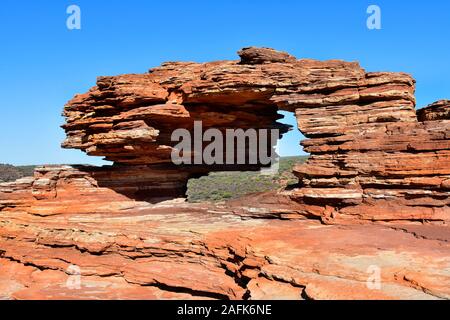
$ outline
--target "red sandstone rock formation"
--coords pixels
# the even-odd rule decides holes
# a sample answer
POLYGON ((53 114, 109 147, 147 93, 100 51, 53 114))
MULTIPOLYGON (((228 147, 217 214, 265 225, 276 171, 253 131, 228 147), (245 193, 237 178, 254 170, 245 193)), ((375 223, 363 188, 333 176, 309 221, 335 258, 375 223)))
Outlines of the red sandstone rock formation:
POLYGON ((418 120, 422 122, 426 121, 441 120, 450 120, 450 100, 440 100, 424 108, 417 110, 417 112, 418 120))
POLYGON ((377 226, 373 225, 351 226, 325 225, 313 220, 242 219, 225 208, 196 205, 157 205, 105 213, 82 213, 74 205, 71 212, 54 216, 36 216, 20 210, 2 210, 0 217, 0 246, 2 253, 0 261, 0 295, 4 298, 29 299, 53 299, 64 298, 85 299, 114 298, 175 299, 180 298, 275 299, 279 298, 298 299, 427 299, 450 298, 449 283, 450 237, 444 226, 402 225, 377 226), (378 291, 367 286, 371 265, 380 267, 382 286, 378 291), (81 274, 79 290, 68 286, 71 265, 77 265, 81 274))
MULTIPOLYGON (((81 149, 92 155, 100 155, 119 164, 132 165, 164 164, 167 169, 174 170, 170 157, 173 146, 169 136, 173 130, 180 127, 192 130, 194 120, 202 120, 206 129, 212 127, 222 130, 229 128, 281 128, 283 133, 287 128, 277 123, 277 110, 295 111, 299 128, 308 139, 301 143, 311 156, 306 164, 296 167, 294 172, 299 178, 299 187, 291 192, 291 197, 304 205, 303 215, 320 216, 324 221, 347 220, 351 222, 358 220, 413 220, 444 221, 450 219, 449 179, 450 175, 450 129, 448 115, 449 103, 443 101, 419 111, 420 122, 415 112, 414 81, 408 74, 380 72, 367 74, 356 62, 299 60, 287 54, 269 49, 245 48, 239 52, 241 61, 223 61, 207 63, 166 63, 146 74, 99 78, 95 87, 85 94, 76 96, 65 108, 67 138, 63 147, 81 149)), ((184 185, 190 176, 228 168, 195 165, 180 169, 193 175, 181 174, 179 185, 184 185)), ((243 169, 243 166, 230 166, 230 170, 243 169)))
POLYGON ((240 51, 241 60, 204 63, 167 63, 145 74, 98 78, 96 87, 70 101, 65 108, 67 138, 63 145, 114 161, 114 165, 100 168, 87 166, 44 166, 37 169, 33 177, 0 184, 0 298, 34 299, 39 298, 204 298, 255 299, 274 298, 307 299, 363 298, 372 299, 450 299, 450 231, 450 122, 448 101, 441 101, 415 112, 414 79, 403 73, 367 73, 355 62, 298 60, 288 54, 268 49, 247 48, 240 51), (294 168, 300 183, 279 193, 254 195, 222 205, 198 205, 166 200, 183 195, 188 178, 217 170, 258 169, 263 165, 173 165, 169 156, 175 145, 170 140, 171 131, 181 127, 192 131, 194 121, 202 119, 204 128, 279 128, 282 135, 288 128, 276 122, 278 109, 295 112, 299 128, 308 139, 301 143, 311 155, 307 163, 294 168), (367 287, 368 271, 373 266, 380 268, 382 285, 379 290, 367 287), (70 289, 67 284, 71 265, 76 265, 81 273, 80 289, 70 289))

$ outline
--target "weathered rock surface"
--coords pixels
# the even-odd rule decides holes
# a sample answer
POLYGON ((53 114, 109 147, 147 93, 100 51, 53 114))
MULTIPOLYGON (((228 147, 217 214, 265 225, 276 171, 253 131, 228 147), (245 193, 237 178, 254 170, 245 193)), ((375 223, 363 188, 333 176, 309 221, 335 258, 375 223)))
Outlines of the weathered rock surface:
POLYGON ((0 291, 2 298, 29 299, 59 299, 63 298, 84 299, 118 298, 161 299, 195 298, 254 299, 450 299, 450 244, 447 230, 442 226, 424 226, 393 225, 387 226, 363 225, 346 226, 326 225, 314 220, 284 220, 243 218, 230 212, 228 207, 180 204, 140 207, 117 212, 84 214, 77 211, 55 216, 34 216, 24 211, 2 211, 0 217, 0 291), (367 284, 377 267, 380 271, 381 287, 377 290, 367 284), (73 265, 79 267, 80 279, 73 275, 73 265))
POLYGON ((418 119, 419 121, 423 121, 444 120, 450 120, 450 100, 440 100, 424 108, 420 109, 417 111, 418 119))
MULTIPOLYGON (((450 220, 449 180, 450 176, 450 125, 448 101, 442 101, 415 112, 414 80, 405 73, 367 72, 354 62, 333 61, 298 60, 286 53, 264 48, 244 48, 239 53, 241 61, 222 61, 207 63, 192 63, 170 62, 152 70, 148 73, 99 78, 96 86, 87 93, 75 97, 65 108, 67 138, 63 147, 80 149, 123 165, 145 165, 160 164, 174 171, 170 156, 174 146, 169 136, 175 128, 185 128, 192 132, 194 120, 202 120, 204 129, 217 128, 223 132, 226 128, 259 129, 279 128, 282 134, 288 128, 276 122, 278 109, 295 112, 299 128, 308 139, 301 143, 311 156, 307 163, 296 168, 295 173, 299 179, 299 187, 291 192, 291 197, 304 205, 303 215, 319 216, 329 223, 337 220, 354 221, 423 220, 440 222, 450 220)), ((179 179, 181 185, 191 177, 217 170, 244 170, 243 165, 191 165, 181 169, 189 173, 179 179)), ((259 169, 261 163, 248 168, 259 169)))
POLYGON ((36 169, 34 176, 0 184, 0 298, 11 299, 107 298, 112 299, 176 299, 180 298, 275 299, 450 299, 450 125, 448 101, 441 101, 415 112, 414 79, 403 73, 368 73, 355 62, 298 60, 288 54, 270 49, 246 48, 238 52, 242 60, 205 63, 169 62, 144 74, 97 78, 97 86, 70 101, 65 108, 67 138, 62 146, 77 149, 114 161, 113 166, 43 166, 36 169), (219 170, 259 170, 264 163, 245 165, 174 165, 170 159, 175 144, 169 139, 174 128, 194 129, 194 121, 201 120, 204 129, 280 129, 280 137, 289 127, 278 122, 278 110, 295 111, 299 128, 308 139, 301 143, 310 155, 308 162, 295 168, 299 183, 282 191, 249 196, 220 205, 185 203, 183 197, 188 179, 219 170), (374 289, 367 281, 378 269, 382 287, 374 289), (72 288, 79 278, 80 287, 72 288), (74 267, 82 273, 73 275, 74 267))
POLYGON ((339 219, 353 221, 360 219, 372 221, 407 220, 446 221, 450 219, 450 201, 448 183, 450 171, 450 142, 449 138, 450 122, 446 120, 417 123, 391 123, 374 126, 364 133, 348 133, 335 137, 312 139, 304 141, 305 150, 311 152, 311 156, 306 164, 297 166, 293 171, 300 179, 301 183, 297 189, 293 191, 293 197, 297 197, 306 203, 322 206, 326 204, 334 208, 327 212, 319 210, 319 214, 327 220, 332 221, 339 219))

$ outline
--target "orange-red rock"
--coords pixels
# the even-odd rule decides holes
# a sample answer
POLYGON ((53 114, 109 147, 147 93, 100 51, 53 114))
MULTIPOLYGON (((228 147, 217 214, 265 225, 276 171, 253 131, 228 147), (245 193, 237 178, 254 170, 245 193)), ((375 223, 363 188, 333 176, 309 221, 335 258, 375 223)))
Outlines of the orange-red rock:
MULTIPOLYGON (((420 110, 416 116, 413 78, 405 73, 367 72, 354 62, 297 59, 286 53, 264 48, 244 48, 239 53, 241 61, 222 61, 207 63, 166 63, 146 74, 99 78, 95 87, 85 94, 76 96, 65 108, 67 138, 63 147, 81 149, 92 155, 103 156, 122 165, 149 165, 157 163, 170 170, 176 170, 170 160, 173 143, 169 139, 171 131, 181 127, 191 131, 194 120, 202 120, 206 128, 280 128, 284 132, 286 127, 277 123, 277 109, 295 112, 300 130, 308 139, 301 143, 311 155, 307 163, 293 170, 300 180, 298 188, 291 192, 292 198, 305 206, 304 215, 317 214, 308 211, 311 206, 321 206, 323 221, 331 222, 342 217, 346 220, 418 220, 441 221, 450 220, 448 181, 450 177, 450 126, 448 117, 449 103, 444 100, 420 110), (329 207, 335 208, 332 217, 327 212, 329 207)), ((234 165, 211 166, 205 165, 188 165, 181 169, 187 173, 178 183, 184 185, 188 178, 218 170, 244 170, 244 166, 234 165)), ((258 169, 260 164, 251 168, 258 169)))
POLYGON ((357 225, 351 226, 325 225, 313 220, 291 220, 242 218, 225 207, 186 204, 170 205, 149 205, 117 212, 83 214, 76 211, 54 216, 34 216, 24 211, 2 211, 0 217, 0 285, 2 298, 33 299, 89 298, 162 299, 181 298, 276 299, 280 298, 299 299, 450 299, 450 246, 447 226, 405 225, 357 225), (379 268, 381 285, 378 290, 366 285, 373 268, 379 268), (80 288, 72 288, 68 279, 74 275, 69 271, 72 264, 80 269, 80 288))
POLYGON ((450 122, 448 101, 441 101, 415 112, 414 79, 403 73, 367 72, 356 63, 297 59, 286 53, 264 48, 244 48, 239 53, 241 60, 204 63, 169 62, 147 73, 98 78, 97 85, 88 92, 74 97, 64 109, 66 138, 63 147, 77 149, 114 161, 113 166, 40 166, 31 177, 0 185, 0 299, 175 299, 180 298, 277 299, 450 299, 450 271, 449 223, 450 217, 450 122), (300 183, 281 191, 249 196, 220 205, 186 203, 182 198, 189 178, 220 170, 257 170, 264 165, 173 165, 170 156, 174 146, 169 134, 178 127, 192 131, 194 121, 201 120, 204 128, 280 129, 281 135, 289 128, 278 122, 278 109, 295 112, 299 128, 308 139, 302 142, 310 157, 306 163, 294 168, 300 183), (73 277, 72 266, 80 269, 80 288, 71 288, 67 281, 73 277), (375 289, 366 283, 375 269, 379 271, 381 287, 375 289))
POLYGON ((450 118, 450 100, 440 100, 424 108, 418 110, 417 113, 419 121, 432 121, 442 119, 442 120, 446 119, 449 120, 450 118))

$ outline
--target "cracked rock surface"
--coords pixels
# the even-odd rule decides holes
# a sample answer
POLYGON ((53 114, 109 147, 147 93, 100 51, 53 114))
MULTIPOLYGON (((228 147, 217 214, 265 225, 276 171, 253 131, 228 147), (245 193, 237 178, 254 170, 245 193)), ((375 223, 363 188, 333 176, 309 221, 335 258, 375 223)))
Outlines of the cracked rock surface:
POLYGON ((62 298, 85 299, 176 299, 180 298, 247 299, 450 299, 450 239, 445 226, 363 225, 325 225, 318 221, 245 218, 227 211, 229 207, 181 204, 167 204, 130 209, 119 212, 85 214, 73 213, 44 217, 31 215, 25 212, 2 212, 0 219, 0 291, 3 299, 58 299, 62 298), (380 269, 381 285, 380 289, 370 289, 367 284, 373 265, 380 269), (71 288, 71 265, 78 266, 80 273, 80 287, 71 288))

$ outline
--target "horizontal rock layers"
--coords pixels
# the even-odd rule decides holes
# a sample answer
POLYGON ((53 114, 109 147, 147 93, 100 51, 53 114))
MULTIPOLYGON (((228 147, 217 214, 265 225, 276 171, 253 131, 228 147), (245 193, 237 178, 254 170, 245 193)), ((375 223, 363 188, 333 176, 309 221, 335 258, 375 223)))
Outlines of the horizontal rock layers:
POLYGON ((417 112, 418 120, 422 122, 424 121, 443 120, 449 120, 450 118, 450 100, 440 100, 424 108, 417 110, 417 112))
POLYGON ((344 130, 342 134, 328 133, 318 138, 314 137, 302 142, 304 149, 312 154, 306 164, 297 166, 294 171, 301 181, 300 188, 293 191, 293 196, 313 205, 317 204, 322 205, 328 202, 328 211, 319 209, 319 214, 330 220, 340 219, 353 220, 357 219, 383 221, 398 220, 446 221, 450 220, 450 190, 449 186, 450 170, 450 119, 438 120, 442 113, 433 118, 434 105, 419 112, 433 119, 422 122, 390 122, 358 125, 358 130, 350 128, 344 130))
MULTIPOLYGON (((170 170, 174 170, 170 155, 174 147, 169 135, 177 128, 185 128, 192 133, 194 121, 202 120, 204 129, 216 128, 222 131, 232 128, 280 129, 280 137, 288 128, 276 122, 278 109, 295 112, 300 130, 308 139, 301 143, 311 156, 307 163, 295 168, 295 173, 299 178, 299 187, 291 192, 292 198, 305 206, 302 214, 318 216, 329 223, 337 219, 352 221, 363 220, 411 220, 444 221, 450 218, 449 179, 450 175, 449 102, 442 101, 420 110, 416 116, 414 90, 415 81, 406 73, 366 72, 356 62, 299 60, 285 53, 263 48, 245 48, 239 52, 241 61, 220 61, 208 63, 170 62, 151 70, 147 74, 100 77, 96 86, 87 93, 77 96, 66 105, 64 112, 67 121, 64 127, 67 137, 63 147, 81 149, 91 155, 102 156, 121 165, 144 165, 161 164, 170 170)), ((244 165, 213 166, 191 165, 182 170, 198 175, 217 170, 246 170, 244 165)), ((260 164, 248 167, 258 170, 260 164)))
POLYGON ((373 225, 357 225, 351 226, 325 225, 313 220, 244 219, 225 208, 181 204, 177 205, 156 205, 114 212, 82 214, 77 210, 60 215, 39 217, 23 211, 1 211, 0 219, 0 298, 7 299, 254 299, 450 299, 449 235, 444 226, 404 225, 377 226, 373 225))
POLYGON ((162 168, 158 165, 148 166, 116 166, 112 167, 70 166, 55 166, 36 167, 34 177, 29 177, 8 183, 0 183, 0 210, 23 210, 29 213, 42 216, 63 214, 67 212, 91 213, 96 212, 100 213, 120 211, 125 208, 134 207, 140 202, 153 203, 175 198, 185 193, 185 183, 188 179, 189 172, 180 170, 171 170, 166 167, 162 168))

